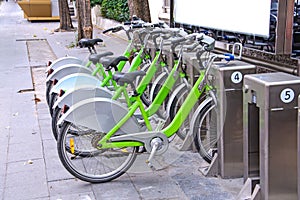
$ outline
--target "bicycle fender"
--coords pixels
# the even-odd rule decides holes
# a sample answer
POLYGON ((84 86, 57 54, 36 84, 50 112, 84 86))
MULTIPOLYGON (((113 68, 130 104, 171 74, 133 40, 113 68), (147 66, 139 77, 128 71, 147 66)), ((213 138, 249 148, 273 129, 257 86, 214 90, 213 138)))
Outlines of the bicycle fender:
POLYGON ((60 67, 61 66, 68 64, 76 64, 83 65, 83 61, 75 57, 69 56, 71 57, 64 57, 57 59, 54 61, 52 63, 48 68, 47 66, 46 72, 47 72, 51 69, 55 70, 56 69, 60 67))
MULTIPOLYGON (((70 107, 66 113, 62 115, 57 124, 62 124, 63 121, 67 121, 77 125, 83 126, 94 130, 102 132, 107 133, 128 113, 127 107, 121 103, 117 101, 100 97, 95 98, 86 99, 77 103, 70 107)), ((124 125, 119 128, 116 133, 119 134, 130 133, 141 132, 140 127, 135 117, 130 117, 124 124, 124 125)))
POLYGON ((54 109, 58 106, 60 108, 61 108, 65 105, 67 105, 69 107, 81 101, 86 99, 100 97, 107 98, 111 99, 113 95, 113 92, 107 89, 99 86, 83 85, 78 88, 71 89, 67 91, 62 95, 64 96, 59 97, 53 106, 53 110, 54 109))
POLYGON ((96 77, 89 74, 83 73, 75 73, 66 76, 59 80, 53 87, 50 92, 50 94, 54 93, 58 93, 57 94, 62 90, 66 91, 67 90, 80 87, 82 85, 87 85, 96 86, 101 84, 101 81, 96 77))
POLYGON ((176 88, 172 93, 172 95, 171 95, 167 104, 167 112, 169 115, 171 107, 173 102, 176 97, 178 97, 178 94, 180 94, 182 90, 187 90, 187 88, 185 84, 183 83, 181 84, 177 87, 176 88))
POLYGON ((77 73, 84 73, 91 74, 94 72, 91 69, 86 67, 82 65, 76 64, 66 64, 68 65, 64 65, 58 68, 54 71, 47 77, 46 82, 56 80, 54 79, 59 80, 64 77, 70 74, 77 73))
MULTIPOLYGON (((201 103, 197 108, 194 113, 191 120, 190 125, 190 130, 194 130, 193 129, 193 127, 195 123, 197 117, 200 113, 203 108, 212 101, 214 100, 212 99, 214 98, 210 97, 206 99, 202 102, 201 103)), ((191 132, 193 131, 188 131, 190 132, 188 133, 191 137, 193 133, 191 132)))

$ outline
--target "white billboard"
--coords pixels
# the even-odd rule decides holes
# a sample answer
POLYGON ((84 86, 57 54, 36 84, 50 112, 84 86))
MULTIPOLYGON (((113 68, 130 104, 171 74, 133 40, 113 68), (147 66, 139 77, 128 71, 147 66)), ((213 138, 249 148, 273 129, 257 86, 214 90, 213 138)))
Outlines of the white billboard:
POLYGON ((180 23, 193 25, 203 27, 220 30, 243 33, 268 37, 269 35, 269 28, 270 12, 271 0, 174 0, 174 18, 175 22, 180 23))

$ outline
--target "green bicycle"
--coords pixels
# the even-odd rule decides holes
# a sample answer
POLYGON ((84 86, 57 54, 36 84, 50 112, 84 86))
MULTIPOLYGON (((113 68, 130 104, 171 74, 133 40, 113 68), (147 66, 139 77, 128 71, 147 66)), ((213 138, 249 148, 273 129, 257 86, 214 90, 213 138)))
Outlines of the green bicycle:
MULTIPOLYGON (((64 110, 66 111, 70 106, 80 101, 90 97, 95 97, 99 96, 109 98, 116 100, 123 96, 126 102, 129 107, 136 99, 130 99, 128 95, 126 90, 126 86, 120 87, 115 87, 116 90, 113 94, 105 89, 98 87, 83 86, 76 90, 69 90, 59 98, 57 102, 54 106, 55 107, 54 112, 52 116, 52 131, 56 139, 59 132, 60 128, 57 123, 61 115, 61 111, 64 110)), ((141 88, 137 91, 141 94, 144 94, 147 87, 151 83, 152 77, 155 77, 155 72, 159 70, 160 68, 165 67, 165 64, 162 64, 162 61, 159 61, 162 54, 162 42, 160 47, 156 49, 156 53, 154 58, 152 62, 147 68, 147 74, 145 79, 141 80, 141 88)), ((154 37, 155 35, 159 35, 163 34, 165 38, 170 37, 177 33, 177 29, 164 29, 162 30, 156 30, 149 32, 149 29, 147 32, 154 37)), ((148 116, 152 115, 156 112, 158 108, 153 109, 152 105, 149 109, 148 116)), ((116 65, 114 65, 110 61, 108 65, 104 64, 104 65, 109 68, 109 72, 112 68, 116 68, 116 65)), ((144 95, 140 96, 143 97, 144 95)), ((147 40, 147 38, 144 39, 147 40)))
MULTIPOLYGON (((60 159, 67 170, 76 177, 82 180, 95 183, 110 181, 120 176, 128 170, 133 163, 138 153, 140 147, 144 147, 150 155, 147 161, 150 167, 154 155, 161 154, 168 150, 169 142, 168 138, 175 134, 188 115, 191 110, 197 102, 202 93, 208 93, 207 98, 199 106, 202 112, 198 112, 199 116, 194 119, 200 118, 193 125, 206 131, 210 138, 213 134, 216 138, 216 132, 208 128, 207 124, 210 124, 214 120, 212 112, 215 111, 216 105, 213 89, 208 78, 208 73, 211 66, 216 58, 222 58, 228 60, 234 60, 234 55, 228 54, 226 55, 212 55, 206 65, 206 71, 200 71, 200 75, 191 90, 185 101, 173 120, 169 125, 161 130, 159 129, 153 130, 139 96, 136 90, 132 98, 137 98, 129 110, 124 110, 119 102, 102 98, 93 99, 93 103, 88 99, 75 105, 74 108, 63 115, 60 121, 63 124, 61 133, 58 140, 58 151, 60 159), (77 140, 69 131, 70 123, 77 123, 95 130, 94 132, 85 132, 79 133, 76 137, 90 138, 86 140, 77 140), (139 109, 147 127, 148 131, 144 131, 134 116, 135 111, 139 109), (95 112, 101 112, 101 117, 105 116, 106 120, 99 121, 100 117, 82 114, 82 112, 90 113, 93 109, 95 114, 95 112), (83 150, 87 148, 86 152, 90 152, 90 156, 81 157, 80 154, 74 154, 75 149, 83 150)), ((136 77, 144 74, 137 73, 127 73, 114 76, 115 80, 121 85, 128 84, 132 85, 136 77)), ((209 38, 209 44, 213 44, 211 38, 209 38)), ((211 48, 211 46, 205 45, 205 48, 211 48)), ((199 136, 194 136, 200 140, 199 136)))

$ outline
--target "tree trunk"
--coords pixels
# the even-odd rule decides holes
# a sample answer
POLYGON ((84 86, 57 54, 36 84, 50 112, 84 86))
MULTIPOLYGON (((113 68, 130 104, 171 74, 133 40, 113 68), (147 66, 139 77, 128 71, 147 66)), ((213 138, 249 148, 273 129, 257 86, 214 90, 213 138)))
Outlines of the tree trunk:
POLYGON ((74 29, 69 11, 68 0, 59 0, 59 11, 60 21, 60 25, 58 29, 55 30, 57 31, 74 31, 74 29))
POLYGON ((151 22, 151 19, 149 5, 148 0, 128 0, 128 4, 130 13, 130 16, 136 15, 138 17, 147 22, 151 22))
POLYGON ((90 38, 90 40, 93 36, 93 27, 92 23, 91 14, 90 0, 77 0, 76 3, 77 7, 78 19, 78 41, 83 38, 90 38))

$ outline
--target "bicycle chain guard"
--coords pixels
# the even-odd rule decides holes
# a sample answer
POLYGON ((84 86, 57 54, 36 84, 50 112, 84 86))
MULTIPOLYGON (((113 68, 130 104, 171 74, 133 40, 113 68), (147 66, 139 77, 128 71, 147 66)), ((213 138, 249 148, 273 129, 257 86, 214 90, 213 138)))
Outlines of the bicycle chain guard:
POLYGON ((168 148, 169 144, 168 137, 167 139, 166 135, 160 132, 142 132, 138 133, 135 133, 129 134, 113 137, 109 140, 113 142, 128 141, 138 141, 143 143, 148 153, 151 153, 152 149, 152 145, 151 142, 156 138, 157 138, 161 139, 162 143, 159 149, 157 149, 156 154, 157 155, 163 154, 168 148))

